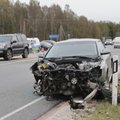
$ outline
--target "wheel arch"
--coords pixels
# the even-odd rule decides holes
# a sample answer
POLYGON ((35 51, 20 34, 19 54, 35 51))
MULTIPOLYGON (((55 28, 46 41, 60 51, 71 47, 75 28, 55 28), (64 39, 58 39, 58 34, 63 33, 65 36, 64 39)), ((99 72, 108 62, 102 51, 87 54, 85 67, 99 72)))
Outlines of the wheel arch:
POLYGON ((5 52, 5 53, 9 50, 11 50, 12 54, 13 57, 13 51, 11 47, 10 47, 6 49, 5 52))

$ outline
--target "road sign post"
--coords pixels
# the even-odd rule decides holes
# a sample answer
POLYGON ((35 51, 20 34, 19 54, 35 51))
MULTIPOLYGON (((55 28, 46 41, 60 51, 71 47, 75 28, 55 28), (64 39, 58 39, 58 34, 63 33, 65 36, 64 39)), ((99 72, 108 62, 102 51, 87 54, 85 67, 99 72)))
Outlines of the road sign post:
POLYGON ((116 107, 117 103, 117 98, 118 94, 117 96, 118 92, 118 59, 119 59, 117 55, 114 55, 113 58, 113 74, 112 87, 112 105, 115 105, 116 107))
POLYGON ((52 34, 48 36, 50 37, 48 38, 53 39, 57 39, 57 41, 60 37, 60 35, 58 34, 52 34))

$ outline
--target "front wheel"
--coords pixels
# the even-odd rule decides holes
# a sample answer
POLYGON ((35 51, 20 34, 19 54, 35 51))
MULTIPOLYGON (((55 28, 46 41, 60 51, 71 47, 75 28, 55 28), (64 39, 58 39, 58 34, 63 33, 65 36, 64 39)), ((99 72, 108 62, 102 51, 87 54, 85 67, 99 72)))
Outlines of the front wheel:
POLYGON ((9 48, 6 52, 5 56, 4 57, 5 60, 11 60, 12 58, 12 52, 9 48))
POLYGON ((23 53, 22 57, 25 58, 27 58, 29 53, 27 48, 25 48, 23 52, 23 53))

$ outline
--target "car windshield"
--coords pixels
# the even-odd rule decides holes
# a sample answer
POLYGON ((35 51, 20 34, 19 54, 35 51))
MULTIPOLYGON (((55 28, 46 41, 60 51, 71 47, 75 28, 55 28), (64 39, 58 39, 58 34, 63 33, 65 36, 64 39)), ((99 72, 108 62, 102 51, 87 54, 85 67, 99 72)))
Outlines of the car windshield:
POLYGON ((87 41, 81 41, 77 42, 67 42, 55 44, 50 50, 45 57, 46 58, 58 58, 63 57, 78 56, 82 56, 94 58, 98 56, 98 52, 96 47, 96 43, 92 41, 93 42, 87 41))
POLYGON ((120 39, 116 39, 112 42, 120 42, 120 39))
POLYGON ((107 39, 106 42, 112 42, 112 40, 111 39, 107 39))
POLYGON ((0 36, 0 42, 6 42, 11 41, 12 37, 13 36, 0 36))

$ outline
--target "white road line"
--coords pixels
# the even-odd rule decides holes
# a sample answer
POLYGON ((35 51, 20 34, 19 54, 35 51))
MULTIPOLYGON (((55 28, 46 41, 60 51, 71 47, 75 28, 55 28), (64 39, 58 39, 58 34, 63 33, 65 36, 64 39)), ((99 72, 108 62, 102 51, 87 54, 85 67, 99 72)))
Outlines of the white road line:
POLYGON ((45 98, 45 96, 44 98, 43 96, 39 98, 21 107, 15 110, 10 113, 9 113, 6 115, 0 118, 0 120, 4 120, 13 115, 17 113, 18 112, 19 112, 28 107, 32 105, 41 100, 45 98))

